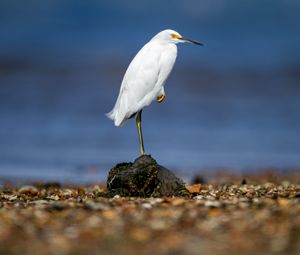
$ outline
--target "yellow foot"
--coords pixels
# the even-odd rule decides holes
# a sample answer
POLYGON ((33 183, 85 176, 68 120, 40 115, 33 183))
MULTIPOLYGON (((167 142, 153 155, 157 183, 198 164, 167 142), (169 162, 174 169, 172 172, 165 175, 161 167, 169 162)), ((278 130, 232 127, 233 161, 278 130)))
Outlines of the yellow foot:
POLYGON ((157 100, 158 103, 164 102, 162 101, 165 99, 165 95, 161 95, 159 96, 158 96, 156 100, 157 100))

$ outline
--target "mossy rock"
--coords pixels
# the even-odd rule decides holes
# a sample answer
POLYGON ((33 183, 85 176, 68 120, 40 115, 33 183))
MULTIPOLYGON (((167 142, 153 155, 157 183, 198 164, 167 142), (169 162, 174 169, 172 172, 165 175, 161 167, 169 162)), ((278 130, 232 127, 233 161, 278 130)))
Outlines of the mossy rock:
POLYGON ((110 170, 107 181, 108 194, 113 195, 140 197, 153 197, 176 196, 189 196, 189 192, 187 191, 183 181, 174 175, 171 171, 164 167, 159 165, 150 155, 142 155, 132 163, 124 163, 118 164, 110 170))

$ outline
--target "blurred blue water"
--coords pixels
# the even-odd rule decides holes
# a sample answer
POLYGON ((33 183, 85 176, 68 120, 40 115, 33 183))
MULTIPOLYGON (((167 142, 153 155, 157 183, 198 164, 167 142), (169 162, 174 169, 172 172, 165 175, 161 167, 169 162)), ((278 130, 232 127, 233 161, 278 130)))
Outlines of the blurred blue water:
POLYGON ((174 71, 166 85, 167 99, 162 105, 154 103, 144 111, 143 120, 146 150, 162 164, 179 171, 184 176, 190 177, 197 170, 212 168, 251 169, 264 167, 293 168, 300 167, 300 99, 300 66, 299 59, 300 49, 299 16, 300 6, 298 1, 215 1, 174 1, 170 2, 150 1, 25 1, 0 1, 0 12, 0 177, 19 178, 34 178, 77 181, 104 180, 107 170, 117 162, 133 160, 138 154, 138 141, 134 121, 129 121, 123 128, 117 129, 104 115, 114 104, 124 72, 131 59, 141 46, 158 31, 170 27, 192 38, 201 40, 206 44, 203 48, 180 44, 178 59, 174 71))

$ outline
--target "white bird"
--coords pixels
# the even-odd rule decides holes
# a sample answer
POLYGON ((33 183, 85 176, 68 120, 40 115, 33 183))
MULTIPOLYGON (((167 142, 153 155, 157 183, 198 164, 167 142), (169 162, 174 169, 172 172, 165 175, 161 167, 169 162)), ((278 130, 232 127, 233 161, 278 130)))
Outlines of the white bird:
POLYGON ((122 82, 119 94, 114 107, 110 112, 106 114, 108 117, 114 121, 115 126, 122 126, 126 120, 132 118, 137 114, 136 121, 139 138, 141 155, 144 155, 144 149, 141 125, 141 117, 143 108, 151 104, 152 101, 156 100, 161 103, 165 97, 164 85, 174 65, 177 55, 177 44, 179 43, 190 42, 198 45, 202 45, 202 43, 182 37, 179 33, 171 29, 167 29, 160 32, 151 39, 137 54, 129 65, 122 82))

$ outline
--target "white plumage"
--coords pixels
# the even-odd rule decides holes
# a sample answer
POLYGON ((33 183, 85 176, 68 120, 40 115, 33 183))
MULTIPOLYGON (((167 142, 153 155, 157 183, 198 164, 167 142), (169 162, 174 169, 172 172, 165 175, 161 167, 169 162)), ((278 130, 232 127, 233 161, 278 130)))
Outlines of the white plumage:
POLYGON ((177 47, 174 43, 170 43, 165 36, 169 34, 171 39, 171 34, 176 32, 172 30, 164 30, 151 39, 136 55, 130 64, 125 74, 121 85, 119 94, 113 110, 106 115, 113 120, 116 126, 120 126, 131 116, 148 105, 159 96, 164 95, 164 84, 170 73, 174 65, 177 55, 177 47))
MULTIPOLYGON (((119 94, 114 107, 107 115, 111 119, 113 120, 115 125, 119 126, 123 125, 126 120, 138 113, 137 123, 140 123, 141 113, 143 108, 151 104, 152 101, 158 98, 164 98, 165 94, 164 89, 164 85, 174 65, 177 55, 177 43, 190 42, 197 44, 202 44, 195 41, 183 38, 180 34, 173 30, 167 29, 157 34, 139 51, 130 64, 125 74, 121 85, 119 94)), ((138 125, 141 147, 141 152, 143 155, 142 141, 142 137, 140 128, 138 125)))

